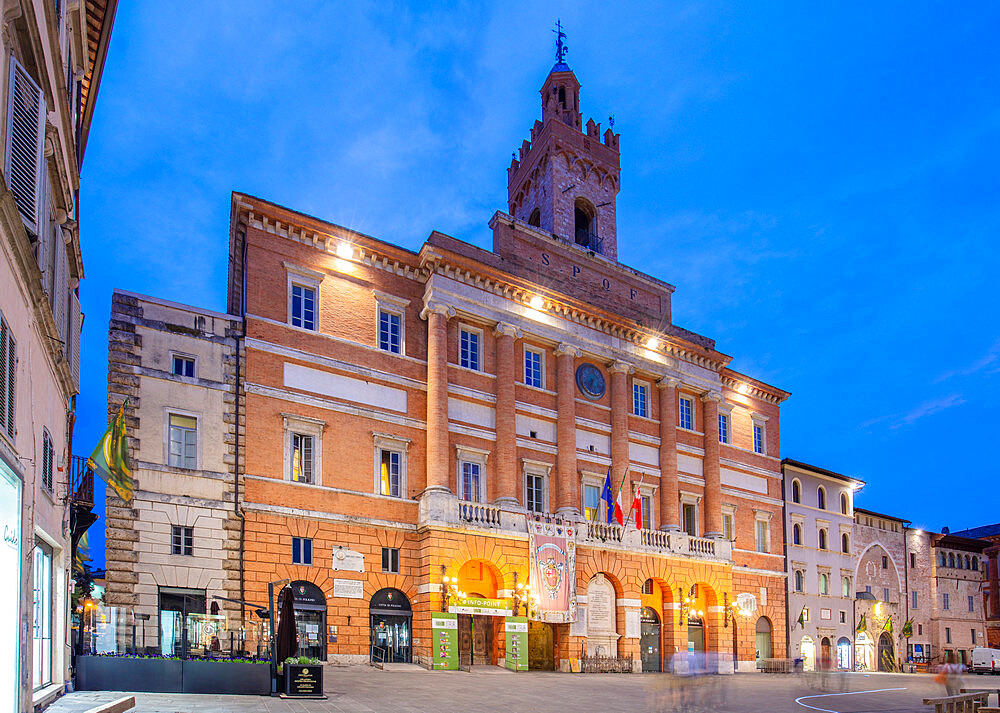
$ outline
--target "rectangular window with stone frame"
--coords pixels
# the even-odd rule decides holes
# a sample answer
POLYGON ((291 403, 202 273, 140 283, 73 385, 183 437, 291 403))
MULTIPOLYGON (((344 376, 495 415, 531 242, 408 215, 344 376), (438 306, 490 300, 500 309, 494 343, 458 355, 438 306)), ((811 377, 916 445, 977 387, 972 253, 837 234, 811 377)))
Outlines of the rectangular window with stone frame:
POLYGON ((528 386, 539 389, 543 388, 543 363, 544 357, 542 351, 535 348, 525 347, 524 352, 524 383, 528 386))
POLYGON ((168 413, 168 466, 191 469, 197 468, 197 430, 198 422, 196 417, 177 413, 168 413))
POLYGON ((461 367, 476 371, 481 371, 481 331, 464 326, 460 327, 459 364, 461 367))
POLYGON ((692 399, 684 396, 680 396, 678 404, 678 424, 680 428, 688 430, 693 430, 694 418, 694 403, 692 399))
POLYGON ((602 510, 601 489, 599 486, 591 484, 584 484, 584 513, 586 521, 595 522, 600 522, 602 519, 602 510))
POLYGON ((762 518, 757 518, 755 521, 755 548, 757 552, 765 553, 769 552, 769 520, 762 518))
POLYGON ((292 442, 291 481, 310 484, 314 481, 314 436, 294 432, 291 436, 292 442))
POLYGON ((641 381, 633 380, 633 414, 640 417, 645 418, 649 417, 649 385, 641 381))

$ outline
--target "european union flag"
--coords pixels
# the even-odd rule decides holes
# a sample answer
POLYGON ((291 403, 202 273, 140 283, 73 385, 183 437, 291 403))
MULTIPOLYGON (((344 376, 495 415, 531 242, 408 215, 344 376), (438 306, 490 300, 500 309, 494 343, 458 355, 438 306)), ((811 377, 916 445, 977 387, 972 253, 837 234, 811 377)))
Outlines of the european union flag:
POLYGON ((610 467, 607 473, 602 495, 602 499, 606 505, 606 522, 610 524, 614 516, 614 497, 612 490, 610 475, 610 467))

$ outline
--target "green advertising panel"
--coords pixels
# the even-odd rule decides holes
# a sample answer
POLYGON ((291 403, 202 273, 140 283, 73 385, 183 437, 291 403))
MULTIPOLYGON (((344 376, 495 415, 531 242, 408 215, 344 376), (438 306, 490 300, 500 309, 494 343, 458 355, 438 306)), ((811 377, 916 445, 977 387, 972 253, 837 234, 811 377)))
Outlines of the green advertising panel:
POLYGON ((519 617, 507 616, 505 620, 506 668, 516 671, 528 671, 528 621, 526 617, 519 617))
POLYGON ((433 643, 432 652, 432 670, 458 670, 458 640, 457 615, 453 613, 432 613, 432 622, 433 643))

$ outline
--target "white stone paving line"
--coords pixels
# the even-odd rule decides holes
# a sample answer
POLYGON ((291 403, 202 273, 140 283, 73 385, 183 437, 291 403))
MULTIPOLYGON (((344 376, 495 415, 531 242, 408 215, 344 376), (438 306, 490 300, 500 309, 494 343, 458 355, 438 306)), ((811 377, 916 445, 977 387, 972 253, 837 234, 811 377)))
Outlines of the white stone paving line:
POLYGON ((824 713, 840 713, 833 709, 829 709, 812 706, 802 702, 804 700, 809 699, 839 696, 866 694, 882 692, 907 690, 903 687, 901 688, 894 688, 878 689, 863 691, 857 691, 842 693, 818 694, 814 695, 802 696, 794 700, 797 704, 806 708, 824 713))

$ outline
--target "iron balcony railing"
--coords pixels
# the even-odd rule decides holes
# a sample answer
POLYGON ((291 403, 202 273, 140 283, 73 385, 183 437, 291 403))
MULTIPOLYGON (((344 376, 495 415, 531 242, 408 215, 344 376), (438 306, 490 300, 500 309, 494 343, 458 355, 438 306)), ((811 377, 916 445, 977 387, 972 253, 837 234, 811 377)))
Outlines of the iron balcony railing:
POLYGON ((94 505, 94 471, 87 466, 87 459, 81 456, 72 456, 71 461, 69 485, 73 503, 94 505))

